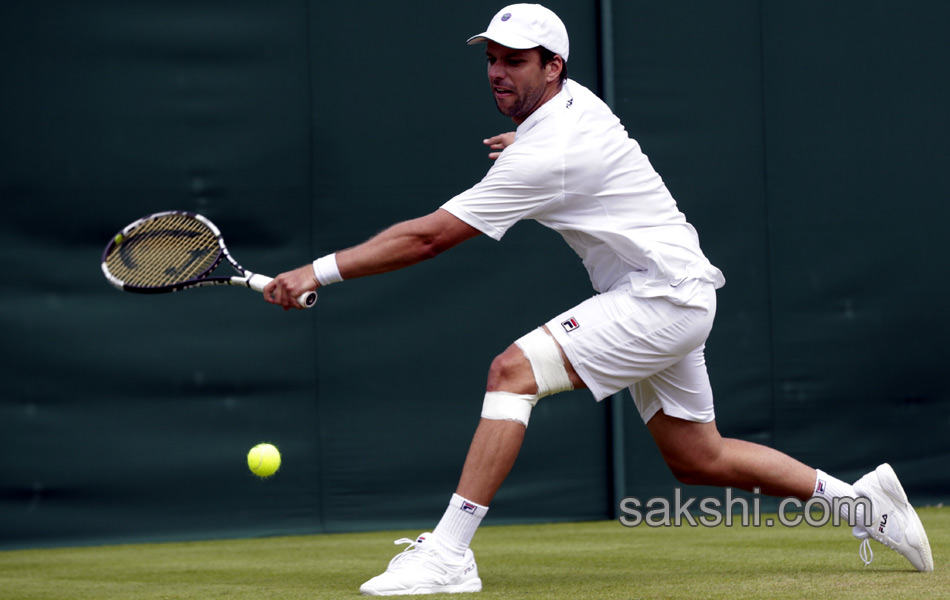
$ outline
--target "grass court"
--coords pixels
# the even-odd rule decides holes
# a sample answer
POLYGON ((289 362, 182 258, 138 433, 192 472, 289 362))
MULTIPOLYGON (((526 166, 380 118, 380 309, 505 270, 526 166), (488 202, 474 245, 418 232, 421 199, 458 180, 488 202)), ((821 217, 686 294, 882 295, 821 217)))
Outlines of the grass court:
MULTIPOLYGON (((871 600, 950 598, 950 508, 923 508, 918 511, 928 532, 935 559, 934 573, 918 574, 902 556, 874 542, 874 563, 866 568, 858 557, 858 544, 846 527, 668 527, 624 527, 618 521, 481 527, 472 544, 485 590, 477 595, 445 595, 453 598, 574 600, 579 599, 744 599, 822 598, 871 600)), ((360 583, 382 571, 400 547, 391 544, 396 538, 417 536, 419 530, 194 542, 8 551, 0 553, 0 600, 42 599, 49 600, 205 600, 213 598, 275 600, 358 598, 360 583)))

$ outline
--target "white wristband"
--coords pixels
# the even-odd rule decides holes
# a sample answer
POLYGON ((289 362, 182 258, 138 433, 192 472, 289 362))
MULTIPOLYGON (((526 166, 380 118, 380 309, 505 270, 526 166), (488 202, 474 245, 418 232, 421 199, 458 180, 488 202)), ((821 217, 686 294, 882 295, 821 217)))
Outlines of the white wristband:
POLYGON ((318 259, 313 262, 313 268, 314 274, 320 286, 325 286, 334 283, 339 282, 343 280, 338 267, 335 253, 318 259))

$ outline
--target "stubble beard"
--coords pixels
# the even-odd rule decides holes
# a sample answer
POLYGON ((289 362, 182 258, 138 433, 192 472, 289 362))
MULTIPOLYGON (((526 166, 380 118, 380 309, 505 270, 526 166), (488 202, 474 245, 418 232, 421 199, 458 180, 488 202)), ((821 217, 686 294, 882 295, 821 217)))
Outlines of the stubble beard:
POLYGON ((496 106, 500 113, 510 118, 524 120, 537 108, 537 104, 544 92, 544 88, 532 89, 526 90, 524 94, 519 96, 515 102, 506 108, 496 99, 496 106))

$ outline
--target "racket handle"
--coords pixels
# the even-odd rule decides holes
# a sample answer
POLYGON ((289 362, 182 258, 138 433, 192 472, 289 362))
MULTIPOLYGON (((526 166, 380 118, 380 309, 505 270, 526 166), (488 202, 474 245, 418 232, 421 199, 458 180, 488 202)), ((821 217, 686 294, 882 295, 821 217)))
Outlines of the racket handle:
MULTIPOLYGON (((246 281, 247 286, 252 289, 259 292, 263 292, 265 286, 273 280, 273 278, 258 274, 252 274, 246 281)), ((317 301, 317 291, 310 291, 304 293, 297 297, 297 302, 304 308, 311 308, 317 301)))

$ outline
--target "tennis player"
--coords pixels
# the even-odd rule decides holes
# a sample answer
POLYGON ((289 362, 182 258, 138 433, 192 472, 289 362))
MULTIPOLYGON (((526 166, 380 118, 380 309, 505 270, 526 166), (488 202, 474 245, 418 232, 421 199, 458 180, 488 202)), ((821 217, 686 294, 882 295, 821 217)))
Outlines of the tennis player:
POLYGON ((682 483, 733 487, 781 497, 870 498, 870 516, 857 504, 855 535, 862 541, 862 557, 867 557, 870 537, 902 553, 920 572, 934 569, 927 535, 891 467, 883 465, 851 485, 766 446, 720 436, 716 426, 712 392, 704 361, 704 346, 716 312, 716 291, 726 280, 701 252, 697 233, 680 211, 663 181, 608 107, 589 90, 566 76, 570 44, 565 26, 553 12, 537 4, 513 4, 496 13, 486 31, 469 39, 468 44, 486 43, 488 80, 497 108, 517 125, 516 131, 485 140, 495 161, 483 180, 424 217, 394 225, 360 245, 331 254, 278 277, 264 290, 266 300, 290 308, 298 307, 295 298, 306 291, 348 279, 388 272, 427 260, 479 234, 498 240, 520 220, 532 219, 560 233, 581 258, 597 295, 551 318, 546 325, 519 338, 492 362, 479 422, 458 485, 441 520, 431 533, 422 534, 392 560, 386 570, 359 588, 364 595, 392 595, 480 591, 482 586, 470 542, 519 452, 533 406, 546 395, 586 387, 597 401, 629 388, 641 416, 673 473, 682 483))

